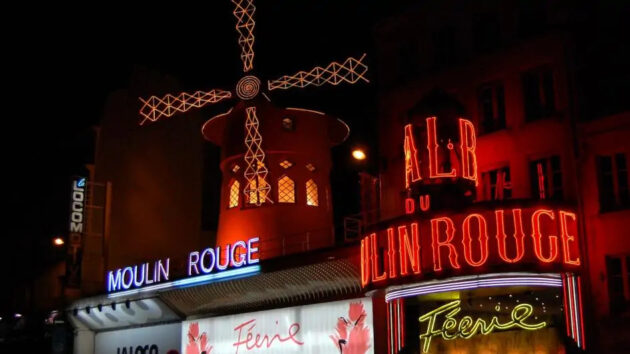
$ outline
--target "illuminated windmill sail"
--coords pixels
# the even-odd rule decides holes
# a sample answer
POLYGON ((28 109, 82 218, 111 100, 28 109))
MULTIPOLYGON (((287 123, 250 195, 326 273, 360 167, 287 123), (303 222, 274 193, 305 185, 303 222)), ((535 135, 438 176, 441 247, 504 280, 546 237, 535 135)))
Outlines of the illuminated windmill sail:
MULTIPOLYGON (((259 129, 259 121, 255 104, 253 100, 260 92, 261 81, 254 75, 245 75, 237 83, 233 91, 217 89, 206 91, 198 91, 191 94, 183 92, 177 95, 166 94, 162 97, 152 96, 147 99, 140 98, 142 105, 140 112, 142 118, 140 125, 144 124, 148 121, 153 122, 165 117, 170 117, 177 113, 182 113, 194 108, 200 108, 209 104, 214 104, 231 98, 235 95, 245 103, 246 108, 244 144, 246 148, 244 158, 246 166, 244 173, 247 182, 244 193, 254 201, 257 207, 269 200, 270 185, 267 181, 268 170, 265 164, 265 153, 262 147, 262 136, 259 129)), ((292 75, 285 75, 277 79, 267 81, 267 87, 269 91, 281 89, 302 88, 309 86, 320 86, 325 84, 336 85, 343 83, 353 84, 362 81, 369 82, 365 75, 369 67, 363 62, 365 54, 357 58, 350 57, 342 62, 333 62, 324 67, 319 66, 307 71, 300 71, 292 75)), ((239 35, 238 42, 241 48, 240 57, 243 63, 243 72, 246 74, 253 70, 254 50, 254 32, 255 23, 254 19, 255 7, 252 0, 231 0, 235 7, 233 14, 236 19, 236 30, 239 35)))

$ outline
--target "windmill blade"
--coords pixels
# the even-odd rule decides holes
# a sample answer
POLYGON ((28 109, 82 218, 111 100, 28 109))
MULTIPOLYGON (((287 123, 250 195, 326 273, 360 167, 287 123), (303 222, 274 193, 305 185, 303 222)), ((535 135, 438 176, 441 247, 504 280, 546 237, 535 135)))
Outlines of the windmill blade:
POLYGON ((274 80, 268 80, 268 87, 269 91, 277 89, 287 89, 295 87, 303 88, 309 86, 321 86, 325 84, 337 85, 344 82, 352 84, 362 81, 369 82, 365 75, 368 69, 367 65, 363 62, 367 54, 363 54, 358 60, 350 56, 343 63, 333 62, 325 67, 318 66, 308 71, 300 71, 293 75, 286 75, 274 80))
POLYGON ((139 125, 143 125, 147 120, 154 122, 163 117, 170 117, 179 112, 185 112, 192 108, 200 108, 211 103, 216 103, 232 97, 231 91, 215 89, 208 92, 198 91, 192 94, 182 92, 176 96, 168 94, 161 98, 156 96, 152 96, 147 99, 139 98, 142 103, 142 106, 139 112, 143 118, 139 125))
POLYGON ((262 148, 262 137, 259 127, 259 120, 256 113, 256 107, 246 107, 245 133, 246 131, 245 140, 246 151, 244 158, 247 166, 244 172, 244 175, 247 181, 244 192, 250 203, 259 206, 267 202, 274 203, 270 198, 270 191, 271 187, 267 180, 268 169, 265 164, 265 153, 262 148))
POLYGON ((253 30, 254 30, 255 22, 253 18, 256 9, 253 4, 253 0, 232 0, 232 2, 235 6, 233 13, 237 21, 235 28, 239 35, 238 42, 241 48, 241 59, 243 63, 243 71, 247 72, 253 69, 254 50, 253 52, 254 39, 253 30))

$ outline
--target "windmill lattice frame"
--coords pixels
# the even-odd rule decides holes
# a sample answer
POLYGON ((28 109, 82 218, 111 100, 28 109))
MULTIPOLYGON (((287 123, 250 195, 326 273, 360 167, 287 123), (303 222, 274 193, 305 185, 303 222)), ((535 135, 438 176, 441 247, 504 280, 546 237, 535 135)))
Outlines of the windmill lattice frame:
MULTIPOLYGON (((236 96, 246 103, 245 136, 244 143, 246 150, 244 157, 246 167, 244 174, 246 181, 244 191, 247 199, 253 200, 255 205, 259 206, 268 201, 271 202, 270 195, 271 184, 267 182, 268 169, 265 163, 265 153, 262 146, 263 140, 260 131, 260 123, 253 100, 260 92, 261 80, 249 73, 238 81, 233 91, 218 89, 207 91, 197 91, 191 94, 184 92, 175 95, 167 94, 162 97, 152 96, 147 99, 139 98, 142 104, 139 112, 142 117, 140 125, 185 112, 193 108, 198 108, 230 99, 236 96)), ((300 71, 292 75, 285 75, 273 80, 267 80, 267 91, 316 86, 327 84, 336 86, 342 83, 354 84, 361 81, 369 82, 366 76, 368 68, 364 61, 367 54, 362 54, 358 59, 350 57, 341 62, 333 62, 325 66, 318 66, 306 71, 300 71)), ((238 34, 238 43, 241 48, 240 58, 243 64, 243 71, 245 75, 254 69, 254 34, 255 22, 254 17, 256 9, 253 0, 231 0, 235 7, 233 14, 236 20, 235 28, 238 34)))

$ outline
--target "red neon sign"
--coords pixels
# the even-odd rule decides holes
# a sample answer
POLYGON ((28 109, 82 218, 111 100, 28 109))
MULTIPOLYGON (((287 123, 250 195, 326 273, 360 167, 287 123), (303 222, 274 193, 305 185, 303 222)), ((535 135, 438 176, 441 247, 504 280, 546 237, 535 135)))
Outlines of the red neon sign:
POLYGON ((536 264, 541 267, 559 267, 572 270, 581 265, 576 237, 577 231, 577 217, 575 213, 563 210, 540 208, 512 208, 481 211, 422 219, 405 220, 365 237, 361 243, 361 277, 363 286, 401 277, 420 276, 425 273, 454 272, 464 274, 491 266, 527 264, 536 264))
POLYGON ((477 184, 476 137, 474 126, 469 120, 460 118, 458 122, 459 136, 446 139, 439 139, 437 117, 427 117, 425 123, 426 136, 422 137, 422 141, 426 141, 426 152, 418 150, 414 133, 413 124, 407 124, 404 129, 405 182, 408 189, 414 182, 423 181, 423 175, 430 179, 459 178, 469 180, 477 184), (440 140, 448 140, 447 145, 440 145, 440 140), (427 164, 421 164, 421 161, 427 161, 427 164), (451 140, 459 140, 456 144, 451 140), (443 170, 445 166, 449 166, 447 170, 443 170))

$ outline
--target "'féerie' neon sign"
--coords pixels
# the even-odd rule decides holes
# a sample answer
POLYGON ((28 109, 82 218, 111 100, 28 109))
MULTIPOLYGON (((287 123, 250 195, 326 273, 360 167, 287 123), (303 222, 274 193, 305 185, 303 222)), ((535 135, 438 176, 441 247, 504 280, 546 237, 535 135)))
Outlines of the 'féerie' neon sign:
POLYGON ((495 330, 504 330, 516 328, 527 330, 537 330, 546 327, 547 323, 545 321, 536 323, 525 323, 533 312, 533 306, 529 304, 523 303, 515 306, 510 313, 511 320, 507 322, 500 322, 497 316, 493 316, 489 321, 479 318, 475 320, 470 316, 464 316, 459 320, 453 317, 461 311, 461 300, 455 300, 426 313, 419 317, 419 323, 427 322, 427 330, 419 336, 422 343, 422 350, 424 353, 428 352, 433 337, 440 336, 446 340, 451 340, 459 338, 468 339, 477 334, 486 335, 491 333, 495 330), (441 327, 436 328, 437 319, 441 314, 445 314, 441 327))

